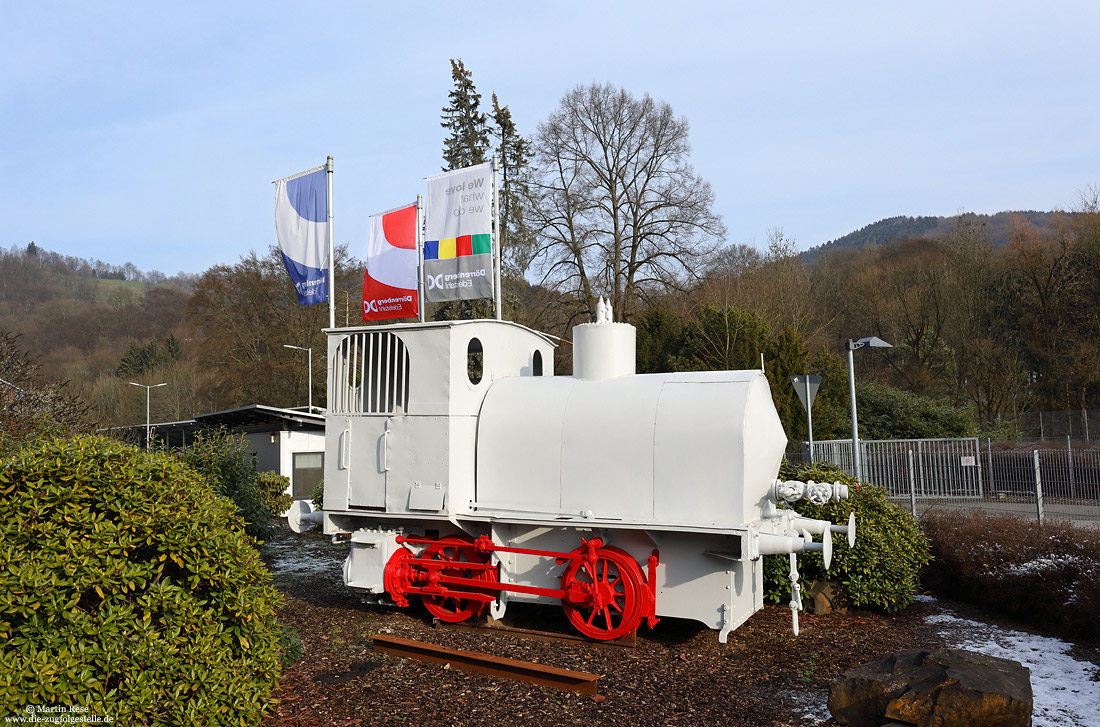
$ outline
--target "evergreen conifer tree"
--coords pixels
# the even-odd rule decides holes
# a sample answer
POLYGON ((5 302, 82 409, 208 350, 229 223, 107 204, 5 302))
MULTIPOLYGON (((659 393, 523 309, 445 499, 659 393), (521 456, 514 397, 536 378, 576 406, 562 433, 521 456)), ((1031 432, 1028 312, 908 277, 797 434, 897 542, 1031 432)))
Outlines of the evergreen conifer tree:
POLYGON ((137 376, 147 369, 147 348, 135 340, 131 340, 125 353, 116 369, 116 374, 121 378, 137 376))
POLYGON ((529 260, 532 247, 532 237, 524 221, 524 206, 529 193, 526 174, 530 153, 528 141, 517 132, 509 107, 500 105, 495 92, 492 97, 492 112, 493 132, 498 141, 497 151, 500 161, 501 180, 500 203, 501 221, 500 240, 502 260, 507 267, 507 272, 521 277, 529 260))
POLYGON ((145 344, 141 344, 135 340, 131 340, 125 353, 116 369, 116 374, 120 377, 135 377, 182 359, 183 353, 179 340, 171 333, 162 346, 155 337, 145 344))
POLYGON ((164 362, 169 363, 183 359, 183 354, 181 344, 174 334, 170 334, 166 340, 161 354, 164 362))
POLYGON ((451 59, 452 75, 455 85, 448 95, 450 102, 443 110, 441 126, 449 131, 449 135, 444 141, 443 156, 447 164, 442 171, 449 171, 487 162, 486 155, 490 146, 487 115, 479 110, 481 97, 472 80, 472 73, 465 68, 461 60, 451 59))

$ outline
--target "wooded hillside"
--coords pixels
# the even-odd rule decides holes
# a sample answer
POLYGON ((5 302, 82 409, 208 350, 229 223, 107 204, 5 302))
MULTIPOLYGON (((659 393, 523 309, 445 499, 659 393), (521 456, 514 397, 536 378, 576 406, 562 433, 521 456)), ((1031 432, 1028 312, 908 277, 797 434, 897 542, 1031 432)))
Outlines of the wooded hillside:
POLYGON ((1050 233, 1065 214, 1055 212, 1013 211, 987 215, 970 213, 954 216, 920 216, 916 217, 898 216, 880 220, 839 238, 808 249, 800 255, 805 259, 814 259, 823 253, 835 251, 842 248, 856 249, 873 245, 887 244, 901 240, 918 238, 935 239, 950 234, 961 222, 983 226, 987 229, 991 243, 996 249, 1011 244, 1013 233, 1019 219, 1026 220, 1028 224, 1041 233, 1050 233))
MULTIPOLYGON (((866 436, 896 436, 900 430, 961 435, 997 429, 999 420, 1032 410, 1097 408, 1100 398, 1100 220, 1095 199, 1089 199, 1072 215, 1053 215, 1042 229, 1022 217, 1011 218, 1009 244, 996 248, 989 225, 977 217, 961 216, 946 233, 862 247, 828 250, 807 262, 781 234, 774 234, 766 252, 736 245, 715 254, 706 273, 684 290, 650 286, 630 320, 639 328, 639 372, 759 367, 762 353, 776 402, 792 439, 805 437, 804 413, 788 380, 792 374, 815 373, 825 377, 815 408, 815 437, 846 437, 849 429, 844 340, 876 334, 895 348, 856 354, 860 405, 866 436), (895 432, 875 431, 875 408, 891 411, 895 432)), ((303 405, 307 398, 305 353, 284 348, 285 343, 314 349, 314 401, 324 404, 324 306, 300 307, 276 252, 214 267, 193 279, 157 283, 89 277, 81 261, 65 260, 41 250, 0 250, 0 330, 18 336, 10 342, 36 359, 43 380, 71 382, 68 391, 81 395, 104 424, 130 424, 144 422, 144 392, 128 383, 169 383, 150 397, 153 420, 179 420, 199 413, 255 403, 283 406, 303 405)), ((512 277, 505 295, 509 317, 565 338, 557 370, 569 372, 569 327, 579 319, 570 296, 512 277)), ((337 294, 340 323, 356 325, 361 264, 341 253, 337 294)))

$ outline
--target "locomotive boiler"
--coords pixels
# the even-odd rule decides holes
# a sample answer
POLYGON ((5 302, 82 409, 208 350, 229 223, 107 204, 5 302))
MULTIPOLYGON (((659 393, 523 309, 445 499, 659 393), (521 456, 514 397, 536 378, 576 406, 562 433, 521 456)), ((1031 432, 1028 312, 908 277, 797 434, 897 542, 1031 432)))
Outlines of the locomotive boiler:
POLYGON ((454 321, 329 330, 324 509, 315 513, 307 501, 297 501, 288 516, 296 532, 320 522, 325 533, 351 541, 343 571, 344 583, 369 601, 407 606, 417 596, 437 619, 454 622, 486 614, 500 619, 509 604, 560 603, 573 626, 590 638, 614 640, 664 616, 693 619, 719 631, 720 641, 763 606, 762 555, 791 553, 792 605, 797 629, 798 596, 794 554, 814 550, 829 558, 833 531, 855 538, 854 520, 847 527, 804 518, 778 505, 806 496, 818 502, 848 497, 844 485, 776 480, 786 441, 764 374, 756 370, 636 375, 634 327, 611 321, 610 306, 601 302, 598 320, 573 329, 573 376, 553 376, 553 340, 515 323, 493 320, 454 321))

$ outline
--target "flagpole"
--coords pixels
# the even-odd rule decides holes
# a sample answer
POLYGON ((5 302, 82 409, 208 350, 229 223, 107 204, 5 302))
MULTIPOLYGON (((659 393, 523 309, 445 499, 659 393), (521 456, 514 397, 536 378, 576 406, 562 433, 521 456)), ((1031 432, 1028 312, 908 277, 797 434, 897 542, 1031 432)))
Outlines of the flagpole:
POLYGON ((494 268, 494 299, 496 320, 502 320, 501 299, 501 254, 498 173, 499 159, 498 155, 494 155, 492 160, 493 186, 494 227, 495 247, 493 258, 494 268))
POLYGON ((424 252, 423 215, 422 206, 423 196, 418 194, 416 204, 416 236, 417 258, 418 316, 419 322, 423 323, 426 319, 425 310, 426 305, 423 276, 424 258, 424 252))
POLYGON ((334 234, 333 221, 334 217, 333 206, 333 157, 328 155, 326 165, 327 222, 328 246, 328 272, 329 328, 335 328, 335 290, 334 267, 334 234))

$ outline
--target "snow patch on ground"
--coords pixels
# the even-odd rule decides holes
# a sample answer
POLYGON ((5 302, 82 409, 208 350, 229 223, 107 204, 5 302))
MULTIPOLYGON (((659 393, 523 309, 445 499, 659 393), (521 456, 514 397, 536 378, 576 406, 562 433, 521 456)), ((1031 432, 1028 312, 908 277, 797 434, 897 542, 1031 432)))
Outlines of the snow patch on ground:
POLYGON ((791 704, 792 711, 809 725, 823 725, 832 717, 827 705, 829 694, 827 690, 805 690, 803 691, 793 691, 788 694, 791 704))
POLYGON ((272 557, 270 566, 272 571, 278 573, 300 575, 321 573, 331 569, 331 563, 324 559, 313 557, 308 554, 300 553, 274 553, 272 557))
POLYGON ((270 541, 264 544, 262 551, 273 573, 279 575, 301 576, 335 571, 340 573, 340 565, 346 553, 336 553, 334 548, 328 541, 307 537, 301 537, 293 540, 285 539, 270 541))
MULTIPOLYGON (((1100 668, 1090 662, 1079 660, 1070 655, 1072 645, 1059 639, 1035 635, 957 617, 947 609, 927 617, 924 621, 940 627, 940 633, 952 647, 1018 661, 1031 670, 1031 682, 1034 696, 1033 727, 1075 727, 1098 723, 1100 712, 1100 668)), ((935 600, 929 597, 917 597, 922 600, 935 600)))

